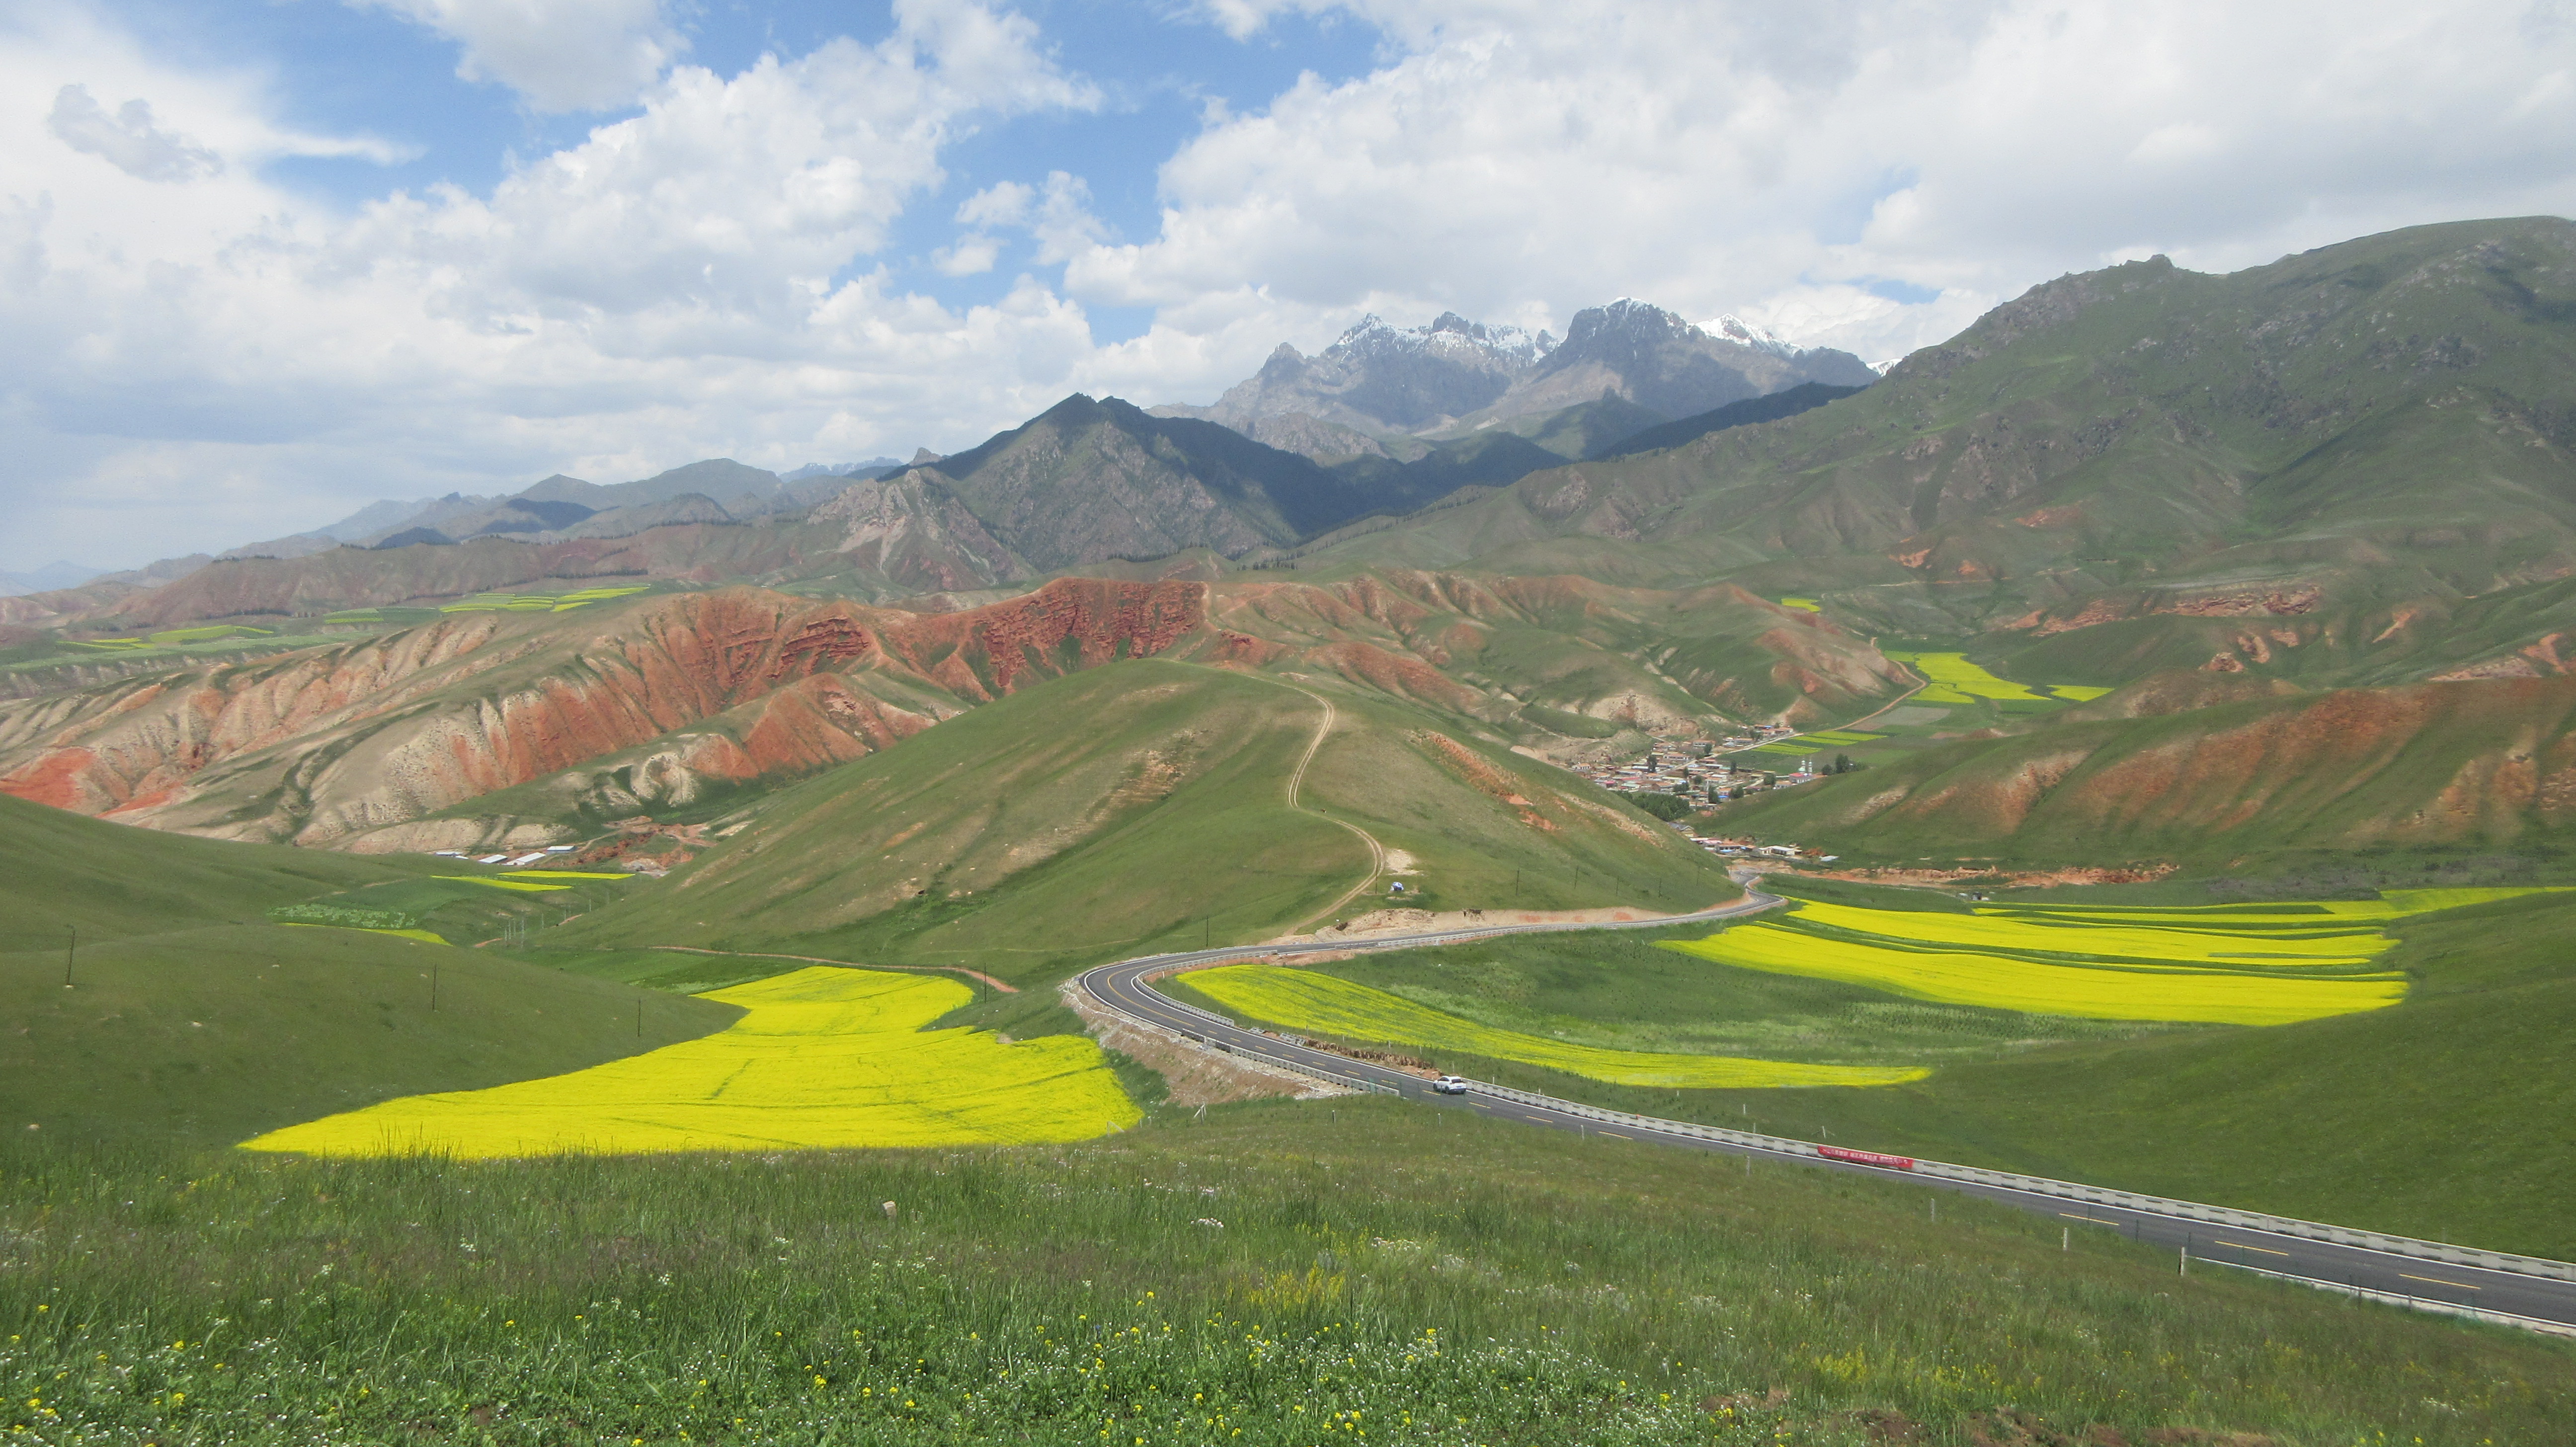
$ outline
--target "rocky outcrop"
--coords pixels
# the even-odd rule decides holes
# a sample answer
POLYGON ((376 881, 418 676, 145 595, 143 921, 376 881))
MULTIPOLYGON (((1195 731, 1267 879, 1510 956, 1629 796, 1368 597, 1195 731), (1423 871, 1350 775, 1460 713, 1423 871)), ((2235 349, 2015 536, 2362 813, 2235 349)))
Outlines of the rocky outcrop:
POLYGON ((834 548, 860 568, 874 570, 894 582, 923 593, 971 590, 1026 576, 1030 569, 988 532, 982 523, 935 473, 917 467, 892 478, 862 480, 816 508, 808 517, 811 523, 844 530, 834 548))

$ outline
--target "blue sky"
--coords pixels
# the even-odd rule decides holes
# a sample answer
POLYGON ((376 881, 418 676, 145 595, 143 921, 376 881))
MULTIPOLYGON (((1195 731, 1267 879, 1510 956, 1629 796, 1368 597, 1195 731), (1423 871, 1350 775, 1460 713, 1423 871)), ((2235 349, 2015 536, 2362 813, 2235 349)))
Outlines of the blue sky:
POLYGON ((2054 0, 1783 6, 1751 0, 890 0, 882 5, 706 0, 18 0, 0 22, 0 456, 0 570, 66 558, 111 568, 318 527, 379 497, 511 491, 556 470, 610 482, 713 455, 770 467, 965 447, 1077 390, 1150 402, 1210 400, 1284 341, 1315 350, 1368 312, 1413 325, 1442 312, 1561 331, 1575 310, 1627 294, 1705 321, 1726 313, 1877 362, 1942 338, 2035 281, 2156 252, 2218 270, 2409 223, 2576 210, 2576 30, 2551 2, 2468 0, 2435 13, 2386 0, 2145 6, 2054 0))

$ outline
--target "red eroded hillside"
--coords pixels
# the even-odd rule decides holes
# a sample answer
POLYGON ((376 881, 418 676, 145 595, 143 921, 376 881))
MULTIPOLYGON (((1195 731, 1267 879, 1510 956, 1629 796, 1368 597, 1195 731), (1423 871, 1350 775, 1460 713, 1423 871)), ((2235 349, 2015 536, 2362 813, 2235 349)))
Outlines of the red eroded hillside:
POLYGON ((1955 744, 1728 811, 1729 826, 1778 838, 1861 841, 1886 852, 2053 854, 2074 861, 2186 856, 2213 848, 2495 845, 2576 827, 2576 678, 2482 680, 2256 697, 2172 714, 2108 717, 2101 706, 2018 737, 1955 744))
MULTIPOLYGON (((0 709, 0 790, 60 807, 195 833, 340 846, 401 829, 374 842, 412 848, 425 839, 412 823, 476 797, 660 742, 636 767, 737 781, 805 772, 865 754, 1035 677, 1167 649, 1203 619, 1205 586, 1062 580, 1023 598, 950 615, 927 615, 743 589, 646 599, 559 615, 470 614, 361 642, 95 688, 0 709)), ((463 821, 437 836, 480 837, 463 821)))

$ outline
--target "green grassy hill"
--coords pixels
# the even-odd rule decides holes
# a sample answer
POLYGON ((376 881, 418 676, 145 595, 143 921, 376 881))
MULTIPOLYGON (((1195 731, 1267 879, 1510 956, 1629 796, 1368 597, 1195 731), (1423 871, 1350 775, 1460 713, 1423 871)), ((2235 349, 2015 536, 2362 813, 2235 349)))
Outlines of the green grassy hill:
POLYGON ((0 794, 0 950, 41 951, 63 944, 70 929, 93 942, 189 926, 260 921, 269 907, 371 884, 415 878, 426 871, 421 864, 272 846, 195 839, 96 820, 0 794))
POLYGON ((1396 878, 1427 908, 1701 905, 1736 892, 1714 861, 1659 824, 1571 776, 1513 755, 1452 722, 1318 677, 1300 684, 1207 667, 1138 659, 1039 684, 780 794, 754 820, 647 895, 595 911, 555 934, 566 947, 651 943, 802 950, 877 963, 969 964, 1009 979, 1050 979, 1075 965, 1200 942, 1265 938, 1316 919, 1368 881, 1342 915, 1383 905, 1396 878), (1310 765, 1296 811, 1285 790, 1325 714, 1317 696, 1332 698, 1338 721, 1310 765), (1390 875, 1347 822, 1411 859, 1390 875))
MULTIPOLYGON (((265 909, 325 897, 367 905, 439 885, 415 866, 291 848, 200 840, 114 825, 0 796, 0 996, 11 1000, 0 1061, 0 1128, 83 1139, 149 1137, 213 1145, 401 1094, 474 1088, 573 1070, 719 1029, 739 1013, 726 1006, 553 971, 464 949, 366 930, 267 923, 265 909), (80 930, 78 951, 67 950, 66 923, 80 930)), ((514 896, 494 890, 495 910, 507 911, 514 896)))

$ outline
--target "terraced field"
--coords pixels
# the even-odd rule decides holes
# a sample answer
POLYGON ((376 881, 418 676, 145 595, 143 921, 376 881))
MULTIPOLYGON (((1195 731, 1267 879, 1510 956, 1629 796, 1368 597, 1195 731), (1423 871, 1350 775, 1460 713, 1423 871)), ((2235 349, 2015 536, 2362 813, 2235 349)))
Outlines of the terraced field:
POLYGON ((1374 1043, 1459 1052, 1563 1071, 1612 1084, 1692 1089, 1886 1085, 1921 1079, 1929 1072, 1918 1068, 1821 1065, 1724 1056, 1628 1051, 1576 1044, 1484 1025, 1354 982, 1309 971, 1265 965, 1244 965, 1192 972, 1184 978, 1190 988, 1245 1016, 1286 1028, 1374 1043))
POLYGON ((2097 1019, 2275 1025, 2383 1008, 2405 997, 2405 977, 2373 966, 2392 943, 2379 926, 2418 915, 2546 892, 2526 889, 2393 890, 2381 899, 2289 905, 2156 908, 1992 906, 1965 915, 1803 902, 1785 919, 1742 925, 1700 941, 1668 941, 1664 947, 1736 967, 1858 984, 1928 1001, 2097 1019))
POLYGON ((972 998, 965 986, 944 980, 815 967, 704 995, 749 1012, 718 1034, 561 1076, 476 1091, 413 1096, 275 1131, 243 1143, 250 1150, 346 1157, 417 1153, 476 1158, 563 1154, 1027 1144, 1086 1139, 1130 1126, 1142 1117, 1093 1041, 1061 1035, 1006 1045, 980 1030, 922 1028, 972 998))

